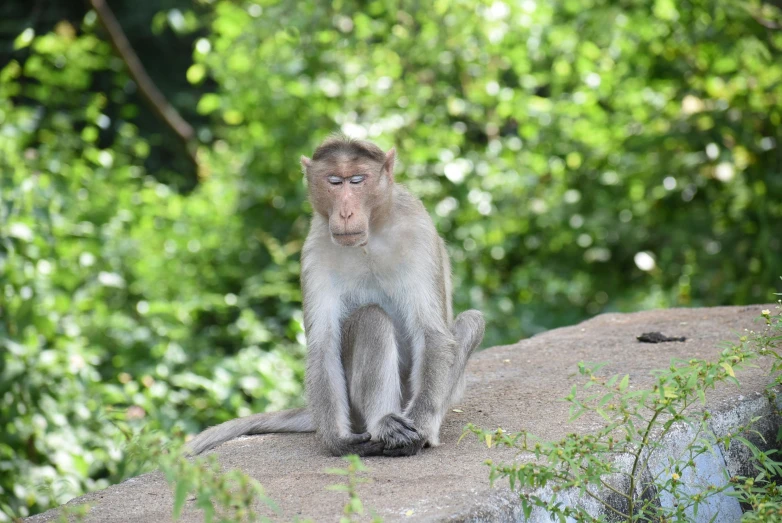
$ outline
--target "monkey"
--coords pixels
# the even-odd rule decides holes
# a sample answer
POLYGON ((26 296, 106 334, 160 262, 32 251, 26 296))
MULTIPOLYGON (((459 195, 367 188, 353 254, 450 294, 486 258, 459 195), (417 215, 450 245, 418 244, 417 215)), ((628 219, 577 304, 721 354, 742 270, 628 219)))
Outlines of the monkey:
POLYGON ((307 343, 305 382, 307 407, 274 413, 261 413, 229 421, 203 431, 186 446, 193 456, 240 435, 287 432, 313 432, 332 455, 387 456, 412 456, 426 446, 438 446, 440 428, 447 409, 459 400, 465 388, 466 361, 483 340, 485 325, 481 312, 470 309, 453 318, 451 268, 447 250, 422 202, 394 179, 395 147, 386 152, 371 142, 332 135, 316 148, 311 158, 302 155, 300 160, 313 212, 310 228, 301 253, 301 282, 304 326, 307 343))

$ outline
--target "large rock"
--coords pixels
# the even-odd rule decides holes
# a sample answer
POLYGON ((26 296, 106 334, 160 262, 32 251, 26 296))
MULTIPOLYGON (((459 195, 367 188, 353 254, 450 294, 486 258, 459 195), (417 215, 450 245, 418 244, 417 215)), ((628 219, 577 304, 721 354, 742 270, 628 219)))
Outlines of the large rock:
MULTIPOLYGON (((442 427, 442 445, 410 458, 365 458, 371 481, 358 487, 364 505, 387 521, 404 520, 509 521, 522 519, 517 496, 501 484, 490 490, 485 459, 513 459, 508 450, 488 449, 471 436, 456 444, 467 422, 489 429, 526 430, 544 438, 557 439, 569 432, 594 430, 594 419, 567 423, 567 404, 560 401, 580 379, 574 375, 577 362, 609 362, 607 373, 628 373, 635 388, 650 383, 649 371, 667 367, 672 358, 717 358, 721 342, 736 340, 744 329, 761 326, 754 322, 763 306, 660 310, 627 314, 605 314, 575 326, 553 330, 509 346, 496 347, 476 354, 469 363, 467 392, 458 412, 451 412, 442 427), (686 342, 650 344, 637 342, 636 336, 651 331, 686 337, 686 342)), ((260 481, 282 511, 282 519, 310 518, 316 521, 337 521, 346 500, 346 494, 327 490, 326 486, 341 482, 339 477, 325 473, 325 469, 344 466, 343 460, 326 455, 312 434, 300 435, 269 435, 245 437, 224 444, 215 450, 224 469, 239 468, 260 481)), ((104 522, 161 522, 171 520, 172 492, 160 474, 153 472, 71 501, 92 504, 87 521, 104 522)), ((721 430, 756 413, 769 413, 768 401, 761 394, 769 381, 768 361, 738 374, 743 388, 721 387, 708 397, 709 408, 716 414, 715 429, 721 430)), ((727 505, 714 507, 724 513, 722 520, 732 519, 739 509, 734 500, 723 500, 727 505)), ((200 522, 203 517, 189 501, 181 521, 200 522)), ((34 521, 49 521, 57 516, 54 510, 30 519, 34 521)), ((707 467, 724 467, 725 459, 721 458, 707 467)))

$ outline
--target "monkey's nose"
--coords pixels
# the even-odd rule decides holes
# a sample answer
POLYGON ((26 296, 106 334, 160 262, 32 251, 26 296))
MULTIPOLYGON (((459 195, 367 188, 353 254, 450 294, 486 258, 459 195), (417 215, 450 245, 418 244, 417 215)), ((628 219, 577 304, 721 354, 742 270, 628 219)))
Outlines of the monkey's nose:
POLYGON ((341 218, 346 220, 352 217, 354 213, 351 210, 345 209, 341 210, 340 211, 340 216, 341 218))

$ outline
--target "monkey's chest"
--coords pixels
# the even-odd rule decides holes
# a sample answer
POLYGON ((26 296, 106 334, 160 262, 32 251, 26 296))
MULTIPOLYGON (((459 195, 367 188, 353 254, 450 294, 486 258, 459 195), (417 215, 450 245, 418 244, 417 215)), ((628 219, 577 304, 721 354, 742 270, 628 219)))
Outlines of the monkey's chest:
MULTIPOLYGON (((373 304, 378 305, 386 312, 393 322, 399 347, 402 351, 412 337, 413 309, 411 302, 411 297, 398 277, 382 278, 372 272, 368 271, 354 277, 355 284, 343 296, 343 312, 346 317, 360 307, 373 304)), ((388 272, 382 276, 389 276, 388 272)))
POLYGON ((394 320, 395 325, 404 325, 407 320, 403 294, 390 282, 381 280, 371 273, 366 273, 354 279, 356 284, 350 287, 348 291, 343 296, 343 312, 347 316, 356 309, 366 305, 375 304, 381 306, 386 313, 394 320))
POLYGON ((382 293, 392 297, 402 288, 406 287, 417 277, 416 273, 419 269, 409 251, 409 247, 404 244, 398 245, 377 241, 371 241, 368 247, 341 252, 342 255, 331 268, 332 275, 336 277, 338 281, 355 292, 366 292, 372 294, 382 293))
POLYGON ((345 317, 361 306, 378 304, 393 320, 399 341, 410 339, 415 297, 413 296, 415 288, 420 286, 425 279, 418 271, 415 263, 411 260, 405 247, 378 242, 370 245, 370 248, 353 250, 341 262, 338 266, 332 267, 332 275, 338 283, 337 287, 342 289, 342 310, 345 317))

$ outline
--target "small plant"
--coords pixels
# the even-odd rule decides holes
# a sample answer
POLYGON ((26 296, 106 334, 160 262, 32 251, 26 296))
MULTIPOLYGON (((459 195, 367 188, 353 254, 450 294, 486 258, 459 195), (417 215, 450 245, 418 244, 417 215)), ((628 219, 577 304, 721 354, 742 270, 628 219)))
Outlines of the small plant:
POLYGON ((190 460, 184 456, 181 447, 181 439, 166 443, 155 433, 143 432, 131 439, 128 450, 129 456, 140 472, 152 466, 160 470, 174 491, 173 520, 179 519, 187 501, 193 501, 196 508, 203 511, 205 523, 217 522, 226 523, 267 521, 268 518, 261 516, 255 508, 258 501, 276 513, 280 512, 274 502, 266 496, 262 486, 254 479, 239 470, 221 471, 215 455, 210 455, 190 460))
MULTIPOLYGON (((755 477, 732 477, 731 481, 736 496, 749 510, 743 517, 742 522, 761 523, 773 521, 782 521, 782 487, 779 483, 782 478, 782 464, 778 461, 779 451, 775 449, 763 452, 751 447, 753 455, 753 466, 756 472, 755 477)), ((761 319, 764 324, 760 332, 750 332, 749 335, 761 355, 767 356, 772 359, 771 371, 773 378, 766 391, 771 405, 777 416, 781 414, 778 407, 778 389, 782 382, 782 356, 779 351, 782 346, 782 298, 773 309, 762 310, 761 319)), ((782 441, 782 426, 777 436, 777 447, 782 441)), ((777 296, 782 296, 782 293, 776 293, 777 296)))
MULTIPOLYGON (((193 501, 195 508, 202 510, 205 523, 265 522, 270 520, 258 512, 255 507, 259 502, 279 517, 281 512, 273 500, 266 495, 261 485, 254 479, 239 470, 221 471, 215 455, 187 459, 182 450, 182 438, 178 436, 169 439, 158 432, 144 430, 134 433, 118 422, 117 427, 128 439, 122 464, 126 477, 132 477, 142 473, 159 470, 174 490, 173 521, 180 519, 187 501, 193 501)), ((365 509, 358 495, 358 485, 371 481, 358 475, 369 471, 357 455, 346 456, 347 467, 328 469, 327 473, 345 476, 348 483, 331 485, 327 489, 347 493, 348 497, 340 522, 349 523, 364 515, 365 509)), ((83 521, 91 507, 87 504, 65 505, 60 508, 57 521, 62 523, 83 521)), ((371 521, 377 523, 383 520, 373 514, 371 521)))
POLYGON ((65 505, 60 509, 57 520, 58 523, 82 523, 85 519, 91 507, 89 504, 79 504, 77 505, 65 505))
MULTIPOLYGON (((187 501, 195 501, 195 507, 203 511, 205 523, 228 523, 268 521, 266 517, 261 516, 254 507, 259 501, 275 513, 279 512, 273 501, 266 496, 261 485, 255 480, 239 470, 222 472, 214 455, 189 460, 182 451, 181 437, 170 440, 156 432, 142 430, 134 434, 127 432, 127 428, 118 426, 128 439, 125 458, 122 463, 126 478, 156 469, 160 470, 174 491, 173 521, 179 520, 187 501)), ((58 522, 82 522, 90 509, 89 504, 63 505, 59 510, 58 522)))
MULTIPOLYGON (((358 476, 360 473, 367 472, 368 468, 365 466, 357 455, 349 455, 344 458, 348 463, 346 468, 332 468, 327 470, 328 473, 338 475, 346 476, 347 484, 337 484, 328 486, 327 489, 347 493, 349 498, 343 509, 343 515, 340 519, 340 523, 349 523, 356 520, 357 517, 364 515, 365 509, 361 500, 358 495, 357 486, 370 480, 358 476)), ((378 522, 382 521, 379 517, 373 515, 372 522, 378 522)))
POLYGON ((602 365, 579 364, 578 373, 587 379, 583 387, 574 386, 565 400, 570 404, 570 421, 586 415, 602 419, 602 428, 591 434, 569 434, 558 442, 545 441, 527 432, 485 431, 471 424, 466 427, 464 435, 472 432, 489 447, 502 446, 518 449, 518 459, 511 463, 497 464, 489 460, 491 483, 507 478, 511 489, 519 491, 525 517, 529 518, 534 508, 539 507, 560 520, 599 521, 593 506, 601 506, 613 521, 689 521, 697 517, 709 498, 721 493, 734 496, 749 510, 743 518, 747 521, 765 521, 782 520, 782 489, 776 485, 782 469, 775 450, 762 451, 746 438, 758 417, 728 434, 715 435, 710 425, 711 413, 693 407, 705 405, 705 392, 724 382, 738 384, 734 373, 760 355, 774 357, 772 371, 775 377, 767 392, 775 400, 775 386, 782 383, 782 360, 777 351, 782 342, 782 307, 776 306, 776 313, 764 309, 761 318, 765 325, 761 332, 749 332, 736 343, 726 347, 715 362, 698 359, 674 361, 668 369, 654 372, 655 382, 650 389, 632 390, 629 375, 604 377, 600 373, 602 365), (718 445, 728 448, 733 440, 745 445, 754 456, 755 478, 710 478, 706 481, 695 481, 695 462, 716 451, 718 445), (662 460, 658 451, 669 438, 676 438, 679 454, 662 460))

